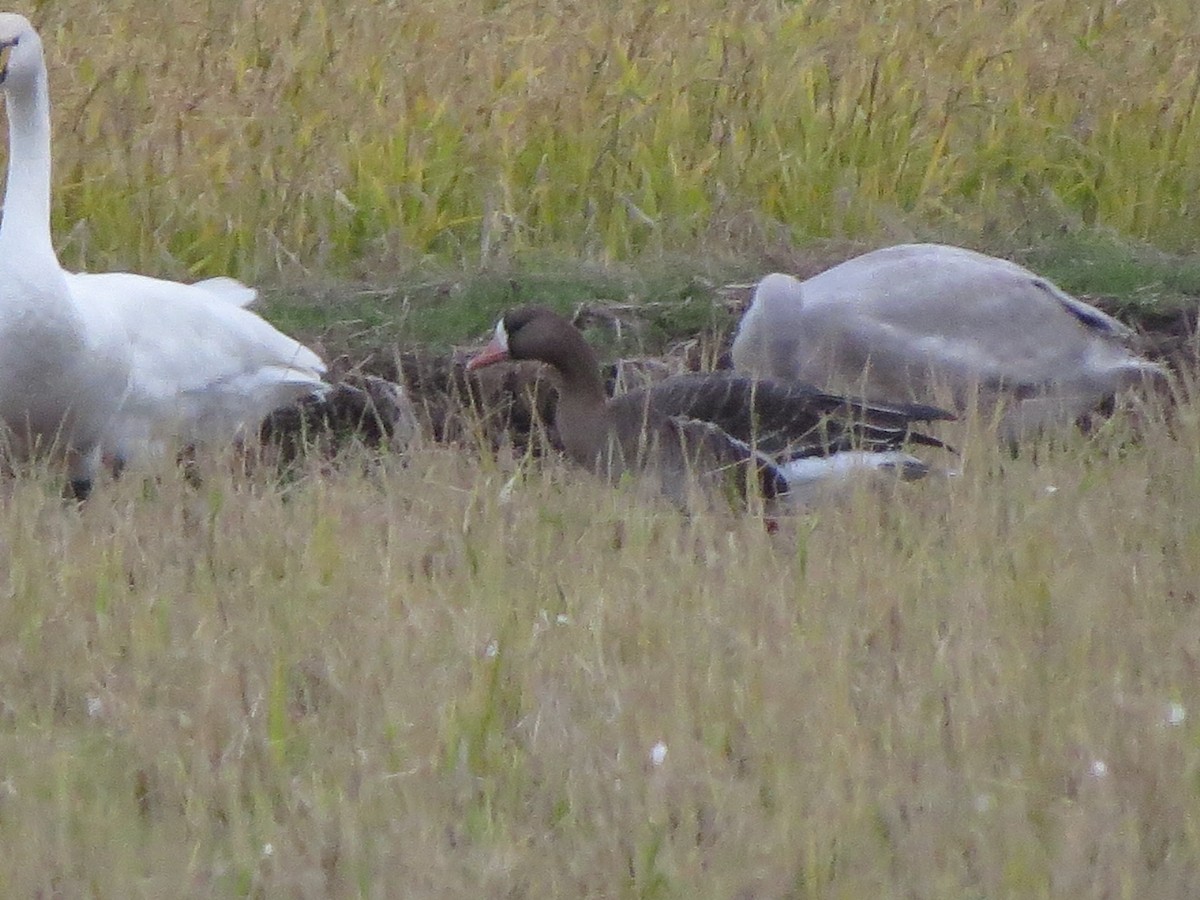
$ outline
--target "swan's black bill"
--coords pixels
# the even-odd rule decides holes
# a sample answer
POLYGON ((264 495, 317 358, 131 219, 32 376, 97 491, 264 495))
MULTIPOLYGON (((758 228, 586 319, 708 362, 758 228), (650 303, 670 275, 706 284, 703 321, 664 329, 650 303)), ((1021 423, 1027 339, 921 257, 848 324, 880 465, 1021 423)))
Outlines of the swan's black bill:
POLYGON ((9 58, 12 48, 18 44, 19 38, 14 38, 6 42, 0 43, 0 84, 3 84, 6 79, 8 72, 9 58))

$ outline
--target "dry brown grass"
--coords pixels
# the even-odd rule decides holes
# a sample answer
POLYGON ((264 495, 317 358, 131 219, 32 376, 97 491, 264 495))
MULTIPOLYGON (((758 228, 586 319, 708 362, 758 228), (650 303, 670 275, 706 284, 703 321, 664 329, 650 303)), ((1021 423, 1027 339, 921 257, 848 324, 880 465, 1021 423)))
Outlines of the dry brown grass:
POLYGON ((108 485, 81 511, 64 507, 48 477, 6 481, 0 513, 0 892, 6 896, 807 897, 1192 896, 1200 875, 1200 695, 1200 462, 1200 407, 1184 402, 1170 427, 1151 414, 1143 442, 1129 442, 1125 421, 1015 459, 968 438, 963 477, 857 496, 767 534, 756 519, 706 514, 691 520, 557 465, 532 473, 502 501, 507 471, 449 448, 428 447, 372 473, 353 466, 279 486, 260 476, 236 479, 211 460, 198 491, 174 476, 108 485))

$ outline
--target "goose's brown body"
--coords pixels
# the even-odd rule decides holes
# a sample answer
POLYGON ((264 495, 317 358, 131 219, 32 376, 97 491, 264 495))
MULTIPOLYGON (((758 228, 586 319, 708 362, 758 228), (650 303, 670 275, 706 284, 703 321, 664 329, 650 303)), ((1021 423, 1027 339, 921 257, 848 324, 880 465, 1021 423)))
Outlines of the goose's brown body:
POLYGON ((580 332, 568 320, 545 308, 523 308, 509 313, 498 325, 492 343, 468 364, 470 370, 505 359, 534 359, 552 366, 561 383, 555 421, 566 453, 577 463, 616 478, 627 471, 653 470, 667 496, 682 499, 692 478, 727 480, 730 471, 738 473, 739 488, 748 482, 768 498, 787 491, 787 482, 775 461, 800 456, 825 455, 846 449, 894 450, 908 442, 942 447, 937 439, 909 431, 912 423, 952 417, 935 407, 911 404, 893 406, 867 405, 802 386, 721 374, 677 376, 609 400, 605 392, 597 357, 580 332))

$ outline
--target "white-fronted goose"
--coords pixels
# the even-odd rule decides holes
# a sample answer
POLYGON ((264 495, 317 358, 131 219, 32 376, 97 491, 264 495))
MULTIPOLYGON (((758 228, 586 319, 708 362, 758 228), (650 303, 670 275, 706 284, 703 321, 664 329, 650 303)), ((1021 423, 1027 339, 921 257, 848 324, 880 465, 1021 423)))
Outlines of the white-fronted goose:
POLYGON ((949 404, 961 413, 977 399, 985 416, 1002 406, 998 421, 1001 436, 1009 440, 1045 426, 1071 422, 1115 394, 1150 377, 1163 377, 1164 369, 1127 349, 1130 328, 1019 265, 954 246, 915 244, 879 249, 850 260, 802 282, 788 275, 770 274, 761 281, 739 328, 731 353, 737 370, 760 377, 795 380, 858 397, 949 404))
POLYGON ((606 395, 597 357, 581 333, 565 318, 545 308, 531 307, 511 311, 501 319, 488 346, 467 363, 470 371, 503 360, 538 360, 554 368, 560 384, 555 422, 568 457, 581 465, 616 478, 626 471, 648 469, 658 476, 664 494, 686 504, 690 477, 724 481, 730 472, 737 473, 737 486, 744 491, 747 479, 768 499, 786 494, 798 484, 807 487, 854 470, 893 469, 903 477, 919 477, 928 467, 899 449, 907 443, 944 447, 938 439, 909 430, 912 423, 953 417, 940 409, 919 404, 868 405, 803 386, 721 373, 676 376, 610 399, 606 395), (789 484, 789 463, 800 460, 792 475, 793 484, 789 484))

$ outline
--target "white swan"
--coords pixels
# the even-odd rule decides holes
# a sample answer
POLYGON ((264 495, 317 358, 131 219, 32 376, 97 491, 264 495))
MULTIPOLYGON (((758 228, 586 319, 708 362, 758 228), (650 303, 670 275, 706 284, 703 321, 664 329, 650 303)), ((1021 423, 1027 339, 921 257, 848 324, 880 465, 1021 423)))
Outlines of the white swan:
POLYGON ((132 359, 128 393, 105 434, 104 449, 119 467, 158 456, 167 449, 228 443, 255 434, 264 417, 277 408, 325 389, 325 365, 317 354, 242 306, 254 299, 254 291, 231 279, 216 279, 189 285, 127 273, 67 274, 67 280, 77 303, 111 307, 126 327, 132 359))
POLYGON ((735 368, 757 376, 798 380, 876 401, 912 400, 950 405, 964 412, 976 399, 985 415, 1002 406, 997 425, 1000 435, 1010 441, 1041 427, 1072 421, 1111 396, 1148 378, 1165 376, 1163 367, 1138 357, 1124 345, 1132 331, 1099 310, 1068 295, 1047 280, 1013 263, 954 246, 915 243, 880 249, 849 260, 803 282, 782 273, 763 277, 741 322, 732 349, 735 368))
POLYGON ((48 89, 40 39, 24 16, 0 12, 0 55, 7 55, 0 72, 9 123, 9 160, 0 233, 0 415, 15 454, 25 457, 54 448, 66 453, 71 489, 77 497, 87 496, 99 463, 101 439, 128 392, 131 358, 123 324, 112 307, 78 303, 57 258, 50 239, 50 126, 48 89))
POLYGON ((10 48, 5 84, 10 122, 10 161, 3 222, 0 226, 0 415, 15 429, 27 418, 36 439, 60 433, 75 462, 71 481, 85 494, 96 471, 99 445, 121 465, 154 454, 169 444, 184 445, 231 441, 255 426, 274 408, 323 389, 325 366, 316 354, 247 310, 257 293, 234 279, 219 277, 189 285, 127 273, 67 273, 60 268, 50 238, 50 124, 47 76, 39 37, 24 16, 0 13, 0 45, 10 48))

